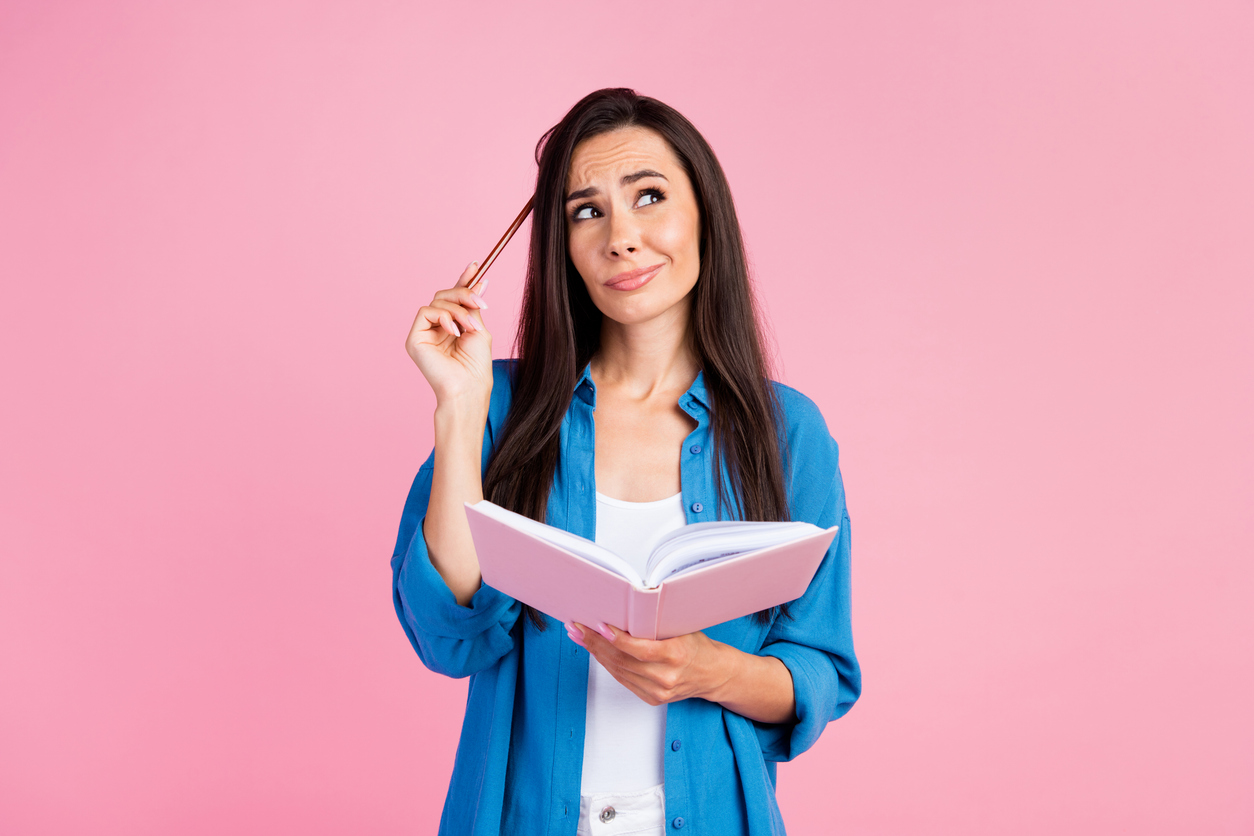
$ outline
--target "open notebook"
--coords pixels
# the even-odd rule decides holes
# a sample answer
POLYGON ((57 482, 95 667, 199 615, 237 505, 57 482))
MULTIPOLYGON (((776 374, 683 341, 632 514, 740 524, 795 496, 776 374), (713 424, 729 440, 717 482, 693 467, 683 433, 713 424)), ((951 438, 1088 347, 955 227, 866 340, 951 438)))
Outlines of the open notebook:
POLYGON ((555 618, 590 625, 603 621, 644 639, 667 638, 699 630, 796 599, 804 593, 837 531, 801 522, 708 522, 684 526, 663 538, 652 551, 643 577, 625 559, 589 540, 507 510, 485 500, 465 507, 485 583, 555 618))

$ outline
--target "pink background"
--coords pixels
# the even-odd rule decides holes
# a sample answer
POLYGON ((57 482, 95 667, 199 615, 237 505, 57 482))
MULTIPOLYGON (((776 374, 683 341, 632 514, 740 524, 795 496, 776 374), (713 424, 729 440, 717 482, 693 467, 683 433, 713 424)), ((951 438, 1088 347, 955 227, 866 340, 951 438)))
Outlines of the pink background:
MULTIPOLYGON (((1254 4, 1242 2, 677 3, 413 4, 374 2, 35 2, 0 6, 0 430, 0 832, 6 834, 433 833, 454 752, 466 685, 425 671, 407 643, 390 605, 388 562, 406 489, 430 446, 432 397, 401 346, 416 309, 496 240, 532 187, 534 140, 585 92, 627 84, 676 106, 706 134, 728 170, 778 347, 782 378, 815 398, 840 444, 853 522, 855 635, 866 681, 862 701, 805 756, 780 768, 780 800, 794 834, 1254 834, 1254 441, 1254 4)), ((489 326, 508 355, 526 236, 494 267, 489 326)))

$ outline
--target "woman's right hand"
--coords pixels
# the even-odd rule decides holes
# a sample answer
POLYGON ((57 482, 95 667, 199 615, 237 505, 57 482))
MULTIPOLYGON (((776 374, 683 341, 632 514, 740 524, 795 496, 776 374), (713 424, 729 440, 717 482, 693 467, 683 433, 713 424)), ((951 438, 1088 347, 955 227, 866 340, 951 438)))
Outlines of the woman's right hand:
MULTIPOLYGON (((491 335, 484 325, 481 312, 487 305, 479 294, 471 291, 468 286, 478 270, 478 264, 472 261, 452 288, 437 291, 430 304, 420 308, 406 341, 406 350, 433 389, 438 405, 467 399, 480 400, 486 406, 492 387, 491 335)), ((486 279, 479 284, 479 292, 486 290, 486 279)))

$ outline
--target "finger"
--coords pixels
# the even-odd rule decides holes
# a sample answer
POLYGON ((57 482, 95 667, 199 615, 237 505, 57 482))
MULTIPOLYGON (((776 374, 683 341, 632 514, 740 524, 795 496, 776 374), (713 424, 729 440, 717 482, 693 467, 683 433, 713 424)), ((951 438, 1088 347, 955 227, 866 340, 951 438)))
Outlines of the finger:
POLYGON ((411 329, 411 332, 418 332, 435 330, 440 328, 441 324, 441 316, 444 312, 439 308, 432 306, 423 306, 419 310, 416 316, 414 324, 411 329))
POLYGON ((616 648, 595 630, 582 624, 575 622, 567 625, 567 631, 571 638, 582 646, 599 659, 611 659, 617 652, 616 648))
POLYGON ((472 331, 481 330, 482 326, 471 316, 472 312, 455 303, 439 299, 435 299, 432 303, 431 307, 441 309, 449 312, 464 331, 472 331))
POLYGON ((467 308, 478 309, 487 309, 488 305, 479 293, 463 287, 455 287, 447 289, 443 289, 436 292, 434 299, 438 300, 454 302, 467 308))
POLYGON ((479 265, 478 261, 472 261, 464 270, 456 283, 455 287, 469 287, 472 282, 473 278, 478 271, 479 265))
POLYGON ((616 648, 612 642, 614 635, 613 628, 601 622, 595 628, 575 622, 574 626, 581 634, 586 644, 593 645, 600 647, 604 646, 608 651, 616 648))
POLYGON ((595 631, 617 650, 638 660, 647 662, 656 661, 665 657, 665 649, 660 641, 634 637, 628 633, 604 623, 599 623, 595 631))
MULTIPOLYGON (((575 627, 582 629, 582 633, 573 632, 568 627, 568 633, 574 641, 578 642, 608 670, 630 670, 647 674, 649 668, 653 667, 655 663, 643 661, 619 649, 615 643, 611 643, 595 630, 581 625, 575 627)), ((626 634, 620 631, 619 638, 615 641, 621 641, 626 634)))
POLYGON ((617 651, 593 631, 588 631, 581 640, 578 633, 568 631, 568 635, 572 641, 586 649, 590 655, 607 671, 617 678, 629 672, 636 676, 640 673, 631 666, 637 666, 645 664, 617 651))
POLYGON ((638 672, 631 669, 614 666, 605 666, 607 671, 622 685, 642 700, 652 705, 659 705, 673 700, 675 694, 647 675, 638 672))
POLYGON ((451 289, 437 292, 436 297, 431 301, 431 306, 443 308, 452 312, 464 330, 474 331, 484 329, 483 318, 478 309, 487 305, 482 299, 464 289, 451 289))
POLYGON ((457 327, 451 314, 447 311, 442 311, 439 316, 439 321, 442 327, 450 334, 455 337, 461 337, 461 332, 457 327))
MULTIPOLYGON (((414 325, 411 329, 410 340, 414 339, 418 334, 440 330, 455 337, 461 337, 462 330, 458 327, 455 313, 437 306, 425 306, 419 310, 414 325)), ((467 330, 473 331, 482 330, 482 326, 472 320, 469 315, 463 312, 464 319, 472 324, 467 330)), ((443 337, 437 337, 436 342, 442 341, 443 337)), ((466 327, 464 322, 461 327, 466 327)))

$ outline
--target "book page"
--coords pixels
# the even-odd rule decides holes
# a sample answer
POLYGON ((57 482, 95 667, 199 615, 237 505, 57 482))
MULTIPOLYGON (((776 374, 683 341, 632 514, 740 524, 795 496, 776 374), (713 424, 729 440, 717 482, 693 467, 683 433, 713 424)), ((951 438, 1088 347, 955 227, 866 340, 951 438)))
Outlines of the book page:
POLYGON ((716 562, 749 552, 784 544, 823 531, 815 525, 802 522, 763 522, 723 521, 687 525, 664 538, 655 548, 648 561, 645 582, 648 588, 656 587, 668 578, 699 566, 716 562))

